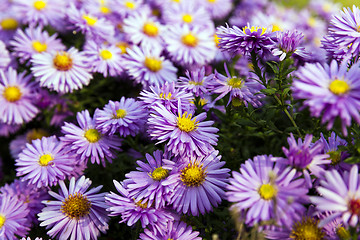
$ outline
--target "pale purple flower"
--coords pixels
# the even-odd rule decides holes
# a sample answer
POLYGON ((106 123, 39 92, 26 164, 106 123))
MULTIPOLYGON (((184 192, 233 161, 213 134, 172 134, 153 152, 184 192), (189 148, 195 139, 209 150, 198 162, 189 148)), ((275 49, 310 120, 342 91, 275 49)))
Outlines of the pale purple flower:
POLYGON ((309 54, 306 53, 304 47, 300 47, 300 44, 304 36, 302 33, 295 30, 296 31, 285 31, 287 32, 278 31, 276 34, 276 44, 275 42, 274 47, 272 50, 272 54, 275 56, 279 56, 280 61, 283 61, 286 57, 287 56, 298 56, 304 59, 309 58, 309 54))
POLYGON ((233 7, 233 0, 200 0, 201 4, 205 7, 207 12, 210 13, 211 18, 215 20, 221 20, 226 18, 227 16, 231 11, 233 7))
POLYGON ((178 88, 187 92, 193 93, 196 97, 202 96, 207 93, 208 93, 211 86, 214 78, 214 74, 212 74, 205 76, 205 67, 201 67, 203 68, 199 68, 192 71, 187 70, 185 74, 186 74, 186 77, 179 77, 177 84, 178 88))

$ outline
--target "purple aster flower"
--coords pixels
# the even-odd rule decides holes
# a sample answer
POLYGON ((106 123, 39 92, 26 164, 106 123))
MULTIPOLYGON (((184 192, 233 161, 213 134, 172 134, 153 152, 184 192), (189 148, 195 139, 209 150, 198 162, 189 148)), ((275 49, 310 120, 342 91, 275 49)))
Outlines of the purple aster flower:
POLYGON ((225 27, 221 26, 217 29, 217 35, 219 39, 219 46, 221 50, 226 51, 233 54, 240 53, 244 55, 247 55, 254 51, 256 53, 263 55, 270 51, 270 46, 273 45, 272 34, 265 28, 261 27, 251 26, 249 24, 242 29, 235 26, 230 28, 229 26, 225 27))
POLYGON ((164 40, 166 45, 166 49, 169 54, 169 57, 175 62, 185 67, 193 67, 205 65, 207 63, 211 62, 214 58, 217 50, 213 36, 215 32, 213 28, 204 28, 200 26, 195 26, 191 27, 184 25, 179 25, 169 26, 167 30, 166 34, 164 34, 164 40))
POLYGON ((327 56, 330 59, 334 59, 340 62, 343 61, 347 61, 352 57, 351 54, 349 54, 337 44, 334 38, 335 37, 333 37, 329 35, 325 35, 321 41, 322 46, 321 47, 326 50, 327 56))
POLYGON ((359 223, 360 207, 360 179, 357 165, 353 165, 350 172, 346 171, 340 174, 336 169, 326 171, 324 179, 320 181, 320 186, 317 187, 317 191, 321 196, 314 196, 310 197, 311 202, 316 205, 316 207, 320 212, 331 211, 331 214, 320 222, 320 225, 323 225, 338 217, 341 217, 345 226, 349 225, 354 227, 359 223))
POLYGON ((102 73, 105 77, 110 76, 114 77, 122 74, 124 70, 123 65, 123 59, 121 56, 121 51, 118 47, 114 45, 104 44, 97 44, 95 41, 89 40, 84 48, 84 53, 87 57, 85 61, 91 67, 93 72, 97 72, 102 73))
POLYGON ((180 77, 177 83, 177 87, 182 90, 184 90, 187 92, 193 93, 196 97, 202 96, 207 93, 209 92, 210 87, 212 84, 214 76, 214 74, 212 74, 205 76, 205 67, 201 67, 203 68, 199 68, 192 71, 187 70, 186 73, 186 77, 180 77))
POLYGON ((219 151, 211 151, 207 155, 195 158, 187 158, 177 162, 177 164, 166 180, 164 181, 163 185, 168 185, 174 189, 170 197, 170 203, 178 213, 189 214, 196 216, 212 211, 213 207, 217 207, 225 197, 225 189, 227 185, 230 170, 226 168, 222 168, 225 163, 226 162, 220 161, 221 156, 218 156, 219 151))
POLYGON ((249 102, 253 107, 258 107, 262 105, 262 104, 259 100, 265 96, 259 93, 263 86, 255 80, 251 80, 245 81, 245 79, 240 77, 235 76, 231 76, 229 72, 226 64, 224 64, 225 71, 227 76, 222 75, 215 70, 215 72, 213 84, 213 88, 212 92, 220 95, 215 99, 217 101, 225 96, 230 92, 229 99, 227 105, 234 99, 236 98, 242 101, 247 108, 249 102))
POLYGON ((263 221, 275 220, 278 225, 285 226, 290 226, 305 211, 305 207, 301 204, 306 203, 306 195, 309 189, 306 188, 304 179, 296 179, 296 170, 292 169, 281 163, 274 163, 273 156, 261 155, 248 160, 241 165, 240 172, 232 172, 233 178, 230 178, 230 184, 226 193, 228 201, 236 203, 231 208, 238 212, 246 211, 245 223, 253 225, 263 221))
POLYGON ((164 106, 171 112, 176 113, 178 108, 178 103, 180 99, 181 103, 181 109, 187 109, 189 105, 193 98, 192 93, 188 93, 175 87, 175 83, 173 82, 171 83, 166 83, 162 86, 150 87, 151 91, 143 90, 140 94, 140 98, 145 106, 150 109, 158 103, 164 106))
POLYGON ((46 226, 46 229, 51 229, 46 233, 53 238, 66 239, 73 239, 84 240, 97 239, 101 232, 105 233, 108 228, 108 219, 106 212, 107 205, 105 203, 105 193, 99 193, 102 187, 102 185, 88 190, 92 182, 89 178, 83 176, 76 181, 74 177, 70 180, 69 188, 68 189, 63 181, 59 181, 59 194, 49 190, 49 194, 57 200, 51 201, 42 201, 47 207, 43 208, 42 212, 38 214, 40 223, 40 226, 46 226))
POLYGON ((9 65, 11 61, 10 54, 9 56, 9 52, 6 47, 6 46, 3 41, 0 40, 0 69, 6 70, 9 65))
POLYGON ((54 51, 50 53, 45 52, 37 54, 34 54, 31 60, 32 64, 32 68, 31 69, 33 74, 42 87, 46 87, 50 89, 50 90, 54 90, 60 93, 66 93, 71 92, 74 90, 82 89, 83 85, 88 85, 93 76, 89 72, 89 68, 86 62, 86 58, 83 53, 79 53, 78 50, 73 47, 66 51, 60 51, 56 52, 54 51))
POLYGON ((344 8, 342 12, 333 16, 328 30, 335 41, 340 47, 348 53, 352 54, 356 56, 360 54, 360 10, 358 6, 353 5, 353 9, 348 8, 344 8))
POLYGON ((176 156, 178 155, 183 156, 197 156, 199 157, 208 155, 214 148, 217 144, 217 136, 218 129, 212 126, 214 122, 212 121, 203 121, 207 117, 205 112, 193 117, 192 113, 183 112, 179 100, 178 110, 177 114, 172 113, 162 105, 158 103, 152 107, 153 111, 148 119, 148 132, 152 139, 158 141, 157 143, 168 141, 166 145, 171 152, 176 156))
POLYGON ((276 44, 275 42, 274 47, 272 50, 272 54, 275 56, 279 56, 281 62, 282 61, 287 57, 285 56, 289 55, 298 56, 305 59, 310 57, 309 56, 305 51, 305 47, 299 47, 300 44, 304 36, 301 32, 294 30, 295 31, 290 31, 282 32, 280 31, 276 32, 276 44))
POLYGON ((142 106, 140 102, 132 98, 127 98, 123 97, 118 101, 109 101, 109 103, 105 105, 103 110, 95 109, 94 119, 96 124, 96 128, 102 133, 112 135, 117 132, 119 132, 121 136, 125 137, 128 135, 135 136, 142 128, 146 121, 146 117, 148 116, 146 109, 142 106))
POLYGON ((15 178, 14 182, 9 185, 7 184, 0 188, 1 195, 7 195, 16 197, 19 200, 27 204, 29 211, 27 218, 29 219, 29 223, 35 224, 39 223, 36 216, 41 210, 45 206, 41 202, 49 198, 46 188, 37 188, 35 185, 29 184, 25 181, 21 181, 15 178))
POLYGON ((128 74, 138 83, 142 84, 146 88, 152 86, 158 86, 162 85, 166 82, 175 82, 177 78, 177 68, 173 65, 171 61, 167 60, 164 56, 161 56, 162 48, 140 48, 134 45, 131 49, 127 49, 127 53, 126 57, 125 66, 128 74))
POLYGON ((141 200, 136 202, 129 194, 129 189, 123 184, 125 183, 120 183, 115 180, 113 180, 115 186, 120 195, 112 192, 105 197, 106 202, 110 207, 106 210, 110 212, 108 216, 116 216, 121 215, 122 220, 118 223, 127 222, 128 227, 133 225, 140 220, 143 229, 144 228, 149 225, 153 227, 155 231, 162 231, 167 228, 168 222, 174 221, 175 219, 172 213, 165 209, 156 209, 151 206, 146 202, 141 200))
POLYGON ((134 44, 139 45, 143 48, 156 49, 162 50, 163 46, 163 42, 162 37, 164 30, 164 26, 159 23, 153 16, 149 16, 148 14, 143 12, 138 12, 140 13, 134 14, 124 19, 124 23, 123 30, 127 38, 134 44))
POLYGON ((314 175, 317 177, 322 177, 325 171, 324 165, 332 163, 328 154, 322 154, 323 145, 320 141, 316 143, 311 146, 313 136, 308 134, 305 137, 304 142, 299 138, 297 142, 292 133, 291 133, 287 140, 289 145, 289 149, 283 147, 282 149, 286 157, 287 158, 278 158, 277 162, 278 161, 284 164, 289 165, 293 167, 299 171, 303 173, 306 183, 309 188, 312 186, 312 180, 310 174, 314 175))
POLYGON ((37 86, 34 82, 30 82, 32 76, 30 75, 25 76, 25 71, 19 74, 15 70, 10 67, 7 71, 0 70, 0 94, 0 105, 2 106, 0 109, 0 120, 5 123, 10 124, 21 124, 27 122, 31 120, 36 116, 39 111, 34 104, 33 100, 37 86))
POLYGON ((24 237, 30 229, 29 227, 30 225, 28 221, 27 216, 29 212, 28 205, 22 201, 17 199, 16 197, 5 194, 0 195, 0 238, 3 239, 13 240, 18 239, 16 236, 24 237))
POLYGON ((35 26, 38 24, 43 27, 43 26, 50 25, 56 28, 61 28, 65 16, 64 11, 65 13, 65 2, 61 1, 51 0, 15 0, 13 7, 14 12, 20 16, 22 16, 20 21, 24 24, 28 24, 31 26, 35 26))
POLYGON ((134 198, 136 202, 141 200, 156 208, 164 208, 169 201, 169 197, 172 190, 169 186, 164 186, 163 184, 166 180, 169 174, 173 167, 174 163, 168 159, 162 151, 158 150, 153 152, 153 155, 146 153, 146 162, 142 161, 137 161, 138 166, 136 171, 132 171, 124 176, 128 178, 125 182, 129 192, 129 197, 134 198))
POLYGON ((108 41, 114 38, 115 30, 114 26, 111 22, 106 19, 101 17, 99 18, 92 15, 87 12, 83 9, 78 9, 71 3, 67 10, 68 21, 72 24, 69 28, 76 31, 80 31, 88 37, 94 40, 99 40, 108 41))
POLYGON ((29 184, 33 184, 37 187, 50 186, 56 185, 59 180, 64 180, 73 170, 75 162, 74 161, 74 156, 68 153, 69 151, 61 142, 60 143, 54 135, 50 137, 44 137, 40 139, 33 140, 31 144, 27 143, 25 149, 19 154, 15 164, 17 167, 17 176, 22 176, 23 180, 29 181, 29 184))
POLYGON ((167 229, 166 229, 162 232, 155 232, 145 228, 144 233, 140 233, 140 239, 143 240, 166 240, 170 239, 183 240, 200 240, 203 238, 199 237, 198 238, 199 232, 195 231, 192 230, 192 227, 187 225, 186 223, 178 221, 173 221, 175 222, 169 222, 169 225, 167 229))
POLYGON ((65 136, 61 137, 60 140, 70 147, 78 156, 78 159, 87 163, 87 162, 90 157, 92 163, 103 164, 101 165, 105 166, 105 158, 111 163, 112 159, 116 157, 114 150, 120 151, 121 141, 116 135, 110 136, 104 135, 99 132, 96 128, 95 120, 90 117, 88 110, 86 110, 77 113, 77 117, 78 126, 72 123, 65 122, 64 126, 62 126, 62 132, 65 136))
POLYGON ((28 60, 35 54, 45 52, 57 51, 61 51, 65 50, 65 46, 61 42, 61 40, 57 39, 57 34, 50 36, 47 31, 43 31, 41 27, 35 28, 31 27, 24 30, 18 29, 15 34, 12 41, 9 42, 14 51, 13 54, 14 56, 18 57, 21 63, 25 63, 28 60))
POLYGON ((346 69, 348 68, 346 63, 339 65, 334 59, 330 65, 322 65, 318 63, 314 64, 306 64, 298 70, 296 74, 297 78, 294 78, 292 88, 294 98, 301 99, 305 99, 304 105, 309 107, 312 116, 318 117, 322 116, 322 123, 328 122, 327 129, 331 129, 336 118, 339 117, 341 121, 342 131, 344 135, 347 135, 347 127, 350 126, 352 118, 360 125, 360 116, 359 112, 360 108, 360 70, 358 66, 354 65, 348 70, 346 69))

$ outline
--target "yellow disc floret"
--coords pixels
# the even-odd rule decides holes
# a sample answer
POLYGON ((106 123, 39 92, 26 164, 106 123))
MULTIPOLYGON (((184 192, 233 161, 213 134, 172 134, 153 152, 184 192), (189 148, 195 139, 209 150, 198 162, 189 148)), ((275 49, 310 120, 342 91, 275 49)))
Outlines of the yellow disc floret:
POLYGON ((33 5, 35 9, 39 11, 45 8, 47 4, 45 1, 37 0, 39 1, 35 1, 33 5))
POLYGON ((38 161, 40 166, 48 166, 50 162, 52 162, 54 159, 52 155, 48 154, 42 154, 44 155, 40 156, 39 161, 38 161))
POLYGON ((125 42, 119 42, 115 45, 119 48, 120 48, 121 52, 121 54, 123 54, 127 53, 127 48, 129 48, 129 44, 125 42))
POLYGON ((253 25, 250 29, 248 26, 245 26, 243 29, 243 31, 246 35, 246 29, 249 29, 251 33, 252 32, 256 32, 260 29, 262 29, 261 35, 262 35, 266 32, 267 28, 260 27, 254 26, 253 25))
POLYGON ((125 2, 125 7, 127 7, 129 9, 134 9, 136 7, 134 2, 128 1, 125 2))
POLYGON ((49 133, 42 129, 33 129, 29 131, 26 135, 26 139, 27 143, 32 143, 33 140, 40 139, 45 136, 45 137, 49 136, 49 133))
MULTIPOLYGON (((135 205, 141 208, 146 209, 148 204, 146 203, 148 202, 142 203, 142 200, 139 201, 134 203, 136 204, 135 205)), ((135 201, 135 199, 133 200, 135 201)))
POLYGON ((165 93, 161 93, 160 92, 159 97, 166 100, 174 99, 172 97, 172 95, 170 91, 167 95, 165 93))
POLYGON ((64 214, 71 218, 74 218, 78 220, 83 217, 84 217, 90 213, 91 206, 91 202, 87 199, 88 198, 80 193, 73 193, 75 194, 70 194, 62 203, 61 210, 64 214))
POLYGON ((192 121, 192 114, 188 114, 186 111, 182 116, 179 115, 178 119, 177 117, 177 125, 178 127, 181 131, 190 132, 197 128, 198 121, 197 123, 195 117, 192 121))
POLYGON ((227 84, 233 88, 238 88, 240 89, 244 84, 241 78, 234 77, 230 78, 227 82, 227 84))
POLYGON ((346 81, 338 79, 335 79, 335 80, 331 82, 329 86, 329 90, 333 93, 337 95, 341 95, 348 92, 350 89, 350 87, 346 81))
POLYGON ((169 171, 168 170, 161 167, 159 167, 155 169, 151 174, 151 178, 157 181, 159 181, 166 178, 169 174, 169 171))
POLYGON ((93 17, 89 15, 83 15, 82 17, 86 22, 88 25, 93 26, 96 24, 97 20, 97 18, 95 17, 93 17))
POLYGON ((47 44, 45 43, 43 43, 39 41, 33 41, 32 44, 33 49, 38 52, 40 53, 46 51, 47 49, 47 44))
POLYGON ((336 233, 338 237, 342 240, 347 240, 351 239, 351 235, 349 231, 341 225, 336 228, 336 233))
POLYGON ((111 13, 111 12, 110 8, 106 7, 108 6, 102 5, 100 7, 100 12, 106 15, 110 13, 111 13))
POLYGON ((6 217, 4 215, 0 215, 0 229, 3 227, 6 221, 6 217))
POLYGON ((273 186, 270 184, 262 184, 258 190, 258 192, 262 199, 266 200, 270 200, 274 198, 275 197, 277 193, 277 189, 273 186))
POLYGON ((58 70, 61 71, 67 71, 71 69, 73 65, 72 59, 69 55, 68 53, 64 52, 58 52, 55 56, 53 60, 54 67, 58 70))
POLYGON ((100 132, 99 134, 98 130, 94 129, 88 129, 85 133, 84 135, 85 137, 90 143, 94 143, 99 141, 101 137, 100 132))
POLYGON ((143 26, 143 33, 145 33, 147 35, 151 37, 154 37, 158 35, 158 32, 159 30, 155 23, 151 22, 146 22, 143 26))
POLYGON ((300 221, 297 222, 293 225, 292 230, 290 234, 290 238, 292 239, 299 240, 320 240, 324 239, 324 233, 323 233, 321 228, 318 227, 318 224, 319 220, 316 220, 309 217, 306 217, 300 221))
POLYGON ((159 59, 150 57, 146 57, 144 63, 145 67, 147 67, 150 71, 155 72, 157 72, 161 70, 162 68, 162 61, 159 59))
POLYGON ((187 186, 189 187, 200 186, 205 180, 206 174, 205 170, 201 164, 199 167, 199 164, 194 162, 195 163, 190 162, 183 170, 181 170, 180 178, 183 183, 187 186))
POLYGON ((124 118, 127 114, 126 110, 124 109, 120 109, 116 110, 116 112, 115 118, 118 118, 116 119, 120 118, 124 118))
POLYGON ((219 41, 220 39, 217 34, 214 34, 214 40, 216 47, 219 47, 219 43, 221 43, 219 41))
POLYGON ((1 20, 0 25, 3 30, 15 30, 18 26, 18 21, 16 19, 12 18, 3 18, 5 19, 1 20))
POLYGON ((189 14, 183 14, 182 18, 183 22, 187 23, 191 23, 193 21, 193 17, 189 14))
POLYGON ((182 43, 190 47, 196 47, 198 43, 198 38, 194 35, 192 33, 188 33, 188 34, 183 35, 181 39, 182 43))
POLYGON ((108 60, 112 58, 113 55, 112 54, 109 50, 104 49, 99 51, 101 52, 99 53, 100 57, 104 60, 108 60))
POLYGON ((22 95, 21 91, 20 90, 17 86, 8 86, 7 88, 6 86, 3 92, 3 95, 5 99, 9 102, 15 102, 21 99, 22 95))

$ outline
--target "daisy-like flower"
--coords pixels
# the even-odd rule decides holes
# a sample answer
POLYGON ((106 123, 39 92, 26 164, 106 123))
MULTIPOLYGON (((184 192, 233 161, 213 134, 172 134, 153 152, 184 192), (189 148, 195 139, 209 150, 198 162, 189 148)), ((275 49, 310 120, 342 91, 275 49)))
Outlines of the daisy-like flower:
POLYGON ((344 8, 343 11, 338 14, 336 14, 332 17, 328 31, 338 45, 344 50, 348 53, 352 54, 355 56, 360 54, 360 10, 358 6, 353 5, 352 12, 350 8, 344 8))
POLYGON ((233 1, 231 0, 202 0, 201 2, 206 9, 209 14, 211 15, 212 19, 219 20, 226 18, 226 17, 230 12, 232 9, 233 5, 233 1))
POLYGON ((226 162, 220 161, 221 156, 218 156, 218 151, 212 151, 205 156, 194 158, 188 158, 178 161, 177 165, 164 182, 163 185, 174 188, 171 197, 170 203, 178 213, 189 214, 196 216, 212 211, 212 207, 217 207, 225 197, 225 189, 227 185, 230 170, 226 168, 222 168, 225 163, 226 162))
POLYGON ((21 181, 15 178, 14 182, 9 185, 7 184, 0 188, 1 195, 7 195, 16 197, 18 200, 22 201, 27 204, 29 211, 27 217, 30 223, 34 224, 38 224, 37 215, 41 210, 45 206, 41 202, 49 198, 46 188, 38 188, 30 183, 29 185, 27 181, 21 181))
POLYGON ((59 180, 64 180, 66 176, 70 175, 74 168, 74 156, 68 153, 69 149, 66 149, 64 145, 59 142, 55 136, 45 137, 39 139, 33 140, 31 144, 26 143, 26 148, 19 154, 15 164, 17 173, 17 176, 22 176, 22 179, 25 180, 39 188, 45 186, 51 186, 56 185, 59 180))
POLYGON ((0 70, 0 105, 2 106, 0 109, 0 120, 7 124, 21 124, 27 122, 31 120, 36 116, 39 111, 37 107, 34 104, 33 100, 35 96, 35 91, 38 85, 33 82, 30 82, 32 76, 30 75, 25 76, 25 72, 18 74, 15 70, 10 67, 7 71, 0 70))
POLYGON ((134 78, 136 82, 141 84, 145 87, 154 86, 158 86, 162 85, 166 82, 175 82, 177 78, 176 74, 177 72, 177 68, 173 66, 172 61, 166 60, 164 56, 161 56, 161 48, 140 48, 136 46, 131 47, 133 48, 127 50, 127 54, 125 62, 125 67, 129 75, 134 78))
POLYGON ((14 51, 13 54, 14 56, 18 57, 21 63, 25 63, 28 60, 35 54, 45 52, 57 51, 61 51, 65 50, 65 46, 61 42, 61 40, 57 39, 57 34, 50 36, 47 31, 43 31, 41 27, 34 28, 30 27, 24 30, 18 29, 15 34, 12 41, 9 42, 14 51))
POLYGON ((175 88, 175 83, 173 82, 171 83, 166 83, 160 87, 158 86, 154 87, 150 87, 151 91, 143 90, 140 94, 140 98, 145 106, 150 110, 152 106, 154 106, 159 103, 167 108, 170 112, 176 113, 178 108, 178 103, 180 99, 182 109, 187 109, 190 104, 189 103, 193 100, 193 95, 182 90, 175 88))
POLYGON ((15 14, 11 11, 12 12, 6 11, 8 12, 0 12, 0 40, 5 41, 3 42, 7 45, 8 43, 12 38, 20 24, 19 23, 18 19, 19 15, 15 14))
POLYGON ((280 61, 283 61, 286 57, 287 56, 293 55, 294 56, 298 56, 304 59, 311 57, 305 52, 305 48, 303 47, 299 47, 300 44, 304 36, 302 33, 295 30, 296 31, 288 31, 284 32, 280 31, 277 31, 276 36, 276 44, 275 42, 274 47, 272 50, 272 54, 275 56, 279 56, 280 61))
POLYGON ((105 233, 108 228, 108 219, 106 212, 107 205, 105 203, 105 193, 99 193, 102 187, 102 186, 89 189, 92 182, 89 178, 82 176, 76 182, 74 176, 70 181, 69 187, 68 189, 63 181, 59 181, 59 194, 49 190, 49 194, 57 200, 51 201, 42 201, 47 207, 43 208, 42 212, 38 214, 40 223, 40 226, 46 226, 46 229, 51 229, 46 233, 53 238, 66 239, 73 239, 84 240, 97 239, 101 232, 105 233))
POLYGON ((205 67, 201 67, 203 68, 196 69, 192 71, 187 70, 186 73, 186 77, 181 77, 178 79, 177 86, 179 89, 184 90, 187 92, 193 93, 196 97, 202 96, 207 93, 208 93, 212 82, 213 82, 214 74, 212 74, 205 76, 205 67))
POLYGON ((238 99, 243 102, 247 108, 249 102, 253 107, 258 107, 262 105, 262 104, 259 100, 265 96, 259 93, 263 86, 256 81, 252 80, 245 81, 243 77, 231 76, 229 72, 226 64, 224 64, 225 71, 227 76, 222 75, 215 70, 212 92, 220 95, 215 99, 217 101, 225 96, 230 93, 229 99, 227 105, 234 99, 238 99))
POLYGON ((96 109, 94 114, 94 118, 96 125, 97 129, 101 131, 101 133, 106 134, 112 135, 119 131, 120 136, 126 137, 128 135, 135 136, 142 128, 146 121, 146 118, 148 114, 146 110, 141 104, 141 103, 132 98, 127 98, 123 97, 118 101, 114 101, 116 102, 110 100, 108 104, 106 104, 103 110, 96 109))
POLYGON ((88 110, 86 110, 77 113, 77 120, 79 127, 71 123, 65 122, 64 126, 62 126, 62 133, 65 135, 59 139, 70 147, 78 156, 78 159, 86 163, 90 157, 92 163, 103 164, 101 165, 105 166, 105 158, 111 163, 112 159, 116 157, 114 150, 120 151, 121 140, 116 136, 109 136, 101 134, 96 128, 95 120, 90 117, 88 110))
POLYGON ((30 230, 29 226, 30 226, 28 221, 27 216, 29 212, 28 205, 22 201, 13 196, 6 194, 2 194, 4 195, 0 195, 0 239, 7 239, 12 240, 19 239, 15 236, 25 237, 29 230, 30 230))
POLYGON ((220 26, 217 30, 217 35, 219 39, 219 46, 221 50, 226 51, 233 54, 240 53, 244 55, 248 55, 252 52, 259 53, 260 55, 264 55, 270 51, 270 46, 273 46, 272 33, 266 28, 255 26, 250 26, 249 24, 242 29, 241 29, 236 26, 231 27, 227 26, 228 27, 220 26))
POLYGON ((328 65, 322 65, 318 63, 314 64, 306 64, 298 70, 296 74, 297 78, 294 78, 292 88, 294 98, 301 99, 305 99, 303 105, 308 106, 312 116, 318 117, 322 117, 321 121, 323 124, 327 122, 327 130, 331 129, 334 123, 335 119, 339 117, 341 121, 342 131, 344 135, 347 135, 347 127, 351 125, 352 118, 360 125, 360 68, 355 63, 348 71, 346 62, 340 65, 334 60, 328 65))
POLYGON ((296 179, 296 170, 292 169, 281 163, 274 163, 273 156, 261 155, 248 160, 241 165, 240 172, 233 171, 229 186, 227 187, 228 191, 226 193, 228 201, 236 203, 231 207, 238 212, 245 211, 245 223, 252 225, 264 221, 275 220, 281 226, 291 226, 294 220, 299 220, 299 216, 305 211, 305 207, 301 204, 306 202, 306 195, 308 191, 304 183, 304 179, 296 179))
POLYGON ((169 54, 170 58, 175 62, 183 66, 201 66, 212 61, 214 59, 217 49, 214 40, 214 29, 208 28, 203 28, 199 26, 195 26, 191 27, 187 25, 176 25, 168 28, 167 32, 164 35, 164 40, 166 45, 166 49, 169 54))
POLYGON ((115 32, 115 28, 113 23, 102 17, 99 18, 90 14, 83 9, 78 9, 71 3, 67 10, 68 21, 72 24, 70 28, 76 31, 80 31, 88 37, 94 40, 108 41, 114 38, 115 32))
POLYGON ((14 0, 13 6, 13 10, 21 17, 22 15, 21 20, 23 24, 28 24, 31 26, 35 26, 38 24, 43 27, 43 26, 50 25, 56 28, 60 28, 64 19, 65 15, 65 2, 53 0, 14 0))
POLYGON ((136 171, 132 171, 124 176, 127 178, 126 183, 129 193, 129 197, 133 197, 137 203, 139 201, 147 202, 150 206, 154 206, 156 208, 164 208, 168 201, 171 191, 171 187, 163 185, 173 167, 174 163, 166 158, 161 150, 157 150, 151 155, 146 153, 146 162, 141 161, 137 161, 138 166, 136 171))
POLYGON ((114 45, 104 44, 98 44, 94 41, 90 40, 84 47, 84 54, 87 56, 86 61, 89 66, 91 66, 93 72, 97 72, 102 73, 105 77, 110 76, 114 77, 122 74, 124 69, 123 66, 123 59, 121 56, 121 49, 114 45))
POLYGON ((307 186, 310 188, 312 184, 311 174, 317 177, 322 177, 325 171, 324 166, 331 163, 329 154, 322 154, 323 145, 320 141, 316 143, 311 146, 313 136, 308 134, 305 137, 304 142, 300 138, 296 141, 292 133, 291 133, 287 140, 289 145, 289 149, 283 147, 282 149, 286 157, 287 158, 278 158, 277 162, 278 161, 284 164, 289 165, 293 167, 302 173, 305 179, 307 186))
POLYGON ((72 47, 67 51, 54 51, 50 53, 45 52, 33 55, 31 60, 32 64, 32 68, 31 69, 33 74, 42 87, 46 87, 50 89, 50 90, 54 90, 60 93, 66 93, 71 92, 74 90, 82 89, 83 85, 88 85, 93 76, 89 72, 89 68, 86 62, 86 58, 83 53, 79 53, 77 49, 72 47))
POLYGON ((170 239, 183 240, 200 240, 203 238, 199 237, 198 238, 199 232, 195 231, 192 230, 192 227, 187 225, 186 223, 178 221, 173 221, 175 222, 170 222, 167 229, 165 229, 161 232, 157 232, 146 229, 145 229, 143 234, 142 232, 139 236, 141 240, 166 240, 170 239))
POLYGON ((110 212, 109 216, 116 216, 121 215, 122 221, 121 219, 120 223, 127 222, 128 227, 133 225, 140 220, 142 227, 144 228, 149 225, 153 227, 155 231, 160 231, 167 228, 168 222, 174 221, 175 219, 172 213, 164 209, 156 209, 152 207, 146 202, 141 200, 136 202, 129 194, 129 191, 124 183, 120 183, 115 180, 113 180, 115 186, 120 195, 113 192, 111 192, 105 196, 106 203, 110 206, 106 211, 110 212))
POLYGON ((8 65, 10 64, 11 60, 9 52, 6 47, 6 46, 3 41, 0 40, 0 69, 4 69, 3 70, 7 69, 8 65))
POLYGON ((311 202, 316 205, 316 208, 321 212, 330 211, 331 213, 328 217, 322 220, 320 224, 322 225, 340 216, 346 226, 350 225, 354 227, 359 223, 360 207, 360 179, 357 165, 353 165, 350 172, 347 171, 340 173, 335 169, 327 171, 325 173, 324 179, 320 181, 320 186, 317 187, 317 191, 321 196, 314 196, 310 197, 311 202))
POLYGON ((123 30, 128 39, 135 44, 140 44, 141 47, 146 48, 154 49, 155 48, 159 48, 160 50, 163 48, 163 44, 162 35, 164 30, 164 26, 163 26, 153 17, 143 12, 139 12, 138 14, 135 14, 129 17, 124 20, 123 30))
POLYGON ((212 121, 202 121, 206 119, 206 114, 205 112, 193 117, 192 113, 184 112, 179 102, 177 114, 172 113, 161 104, 157 104, 152 107, 153 111, 148 119, 148 132, 152 139, 156 140, 160 143, 168 141, 166 145, 171 152, 176 156, 178 155, 183 156, 197 156, 199 157, 208 155, 214 148, 217 144, 217 136, 218 129, 212 126, 214 122, 212 121))

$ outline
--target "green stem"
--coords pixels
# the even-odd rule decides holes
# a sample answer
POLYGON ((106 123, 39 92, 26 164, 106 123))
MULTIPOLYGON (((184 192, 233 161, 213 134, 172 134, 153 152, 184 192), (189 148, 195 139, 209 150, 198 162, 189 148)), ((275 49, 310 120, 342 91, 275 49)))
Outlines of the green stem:
POLYGON ((275 95, 273 95, 275 99, 281 107, 282 107, 284 112, 287 116, 291 122, 294 127, 296 128, 298 134, 302 139, 302 134, 301 134, 297 125, 295 121, 284 105, 282 103, 279 98, 275 95))
POLYGON ((267 86, 266 79, 263 78, 261 70, 258 65, 258 62, 256 53, 253 50, 251 53, 251 59, 255 74, 258 76, 262 83, 265 88, 267 88, 267 86))

